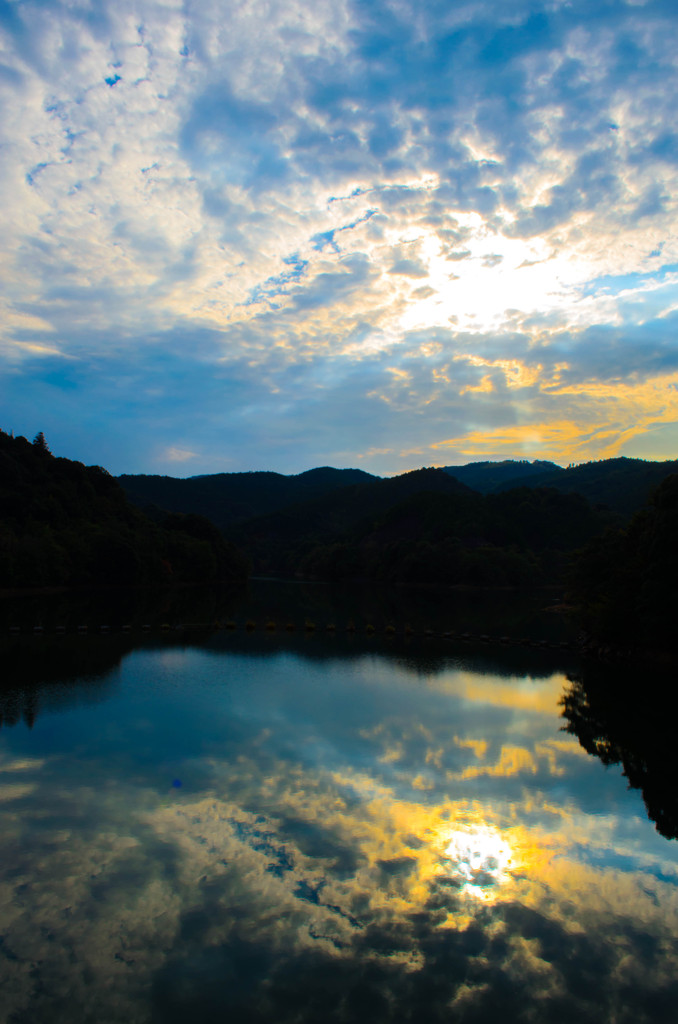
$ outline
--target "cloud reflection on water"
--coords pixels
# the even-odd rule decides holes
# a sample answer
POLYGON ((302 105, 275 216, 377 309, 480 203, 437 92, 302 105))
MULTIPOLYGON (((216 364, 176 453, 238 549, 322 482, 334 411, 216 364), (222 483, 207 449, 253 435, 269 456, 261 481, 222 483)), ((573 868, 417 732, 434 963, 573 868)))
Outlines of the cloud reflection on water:
POLYGON ((560 673, 542 680, 512 680, 450 666, 422 676, 376 657, 314 664, 297 655, 250 659, 185 648, 182 658, 166 660, 151 651, 134 652, 119 667, 119 694, 101 708, 83 707, 38 718, 32 731, 6 733, 0 786, 22 786, 3 811, 0 847, 5 1020, 14 1024, 69 1021, 238 1022, 385 1021, 569 1021, 672 1022, 678 991, 678 877, 674 848, 657 837, 618 776, 608 774, 560 729, 557 699, 565 681, 560 673))
POLYGON ((463 891, 483 899, 497 898, 496 890, 508 879, 507 871, 512 860, 512 851, 509 844, 498 829, 483 824, 475 827, 453 830, 449 837, 449 842, 445 849, 445 856, 450 862, 450 875, 463 881, 463 891))

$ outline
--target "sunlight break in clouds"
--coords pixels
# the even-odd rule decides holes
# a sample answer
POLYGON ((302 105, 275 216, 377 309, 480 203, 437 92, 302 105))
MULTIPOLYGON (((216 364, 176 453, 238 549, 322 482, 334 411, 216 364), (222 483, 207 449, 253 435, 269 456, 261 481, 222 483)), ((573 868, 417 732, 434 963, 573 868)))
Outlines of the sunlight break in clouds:
POLYGON ((496 897, 495 887, 501 886, 507 877, 507 870, 511 862, 511 848, 495 825, 472 828, 456 829, 450 834, 448 845, 445 850, 445 856, 449 859, 451 874, 462 883, 461 891, 477 897, 487 902, 496 897))
POLYGON ((445 459, 527 456, 579 461, 639 450, 658 459, 675 454, 678 292, 676 213, 678 145, 674 124, 676 14, 659 0, 592 7, 588 2, 507 4, 494 0, 466 6, 372 3, 174 3, 169 0, 68 5, 27 0, 0 8, 0 81, 3 209, 0 350, 4 428, 31 435, 42 428, 58 452, 123 471, 152 471, 184 461, 191 472, 262 468, 294 473, 318 464, 356 465, 386 474, 445 459))

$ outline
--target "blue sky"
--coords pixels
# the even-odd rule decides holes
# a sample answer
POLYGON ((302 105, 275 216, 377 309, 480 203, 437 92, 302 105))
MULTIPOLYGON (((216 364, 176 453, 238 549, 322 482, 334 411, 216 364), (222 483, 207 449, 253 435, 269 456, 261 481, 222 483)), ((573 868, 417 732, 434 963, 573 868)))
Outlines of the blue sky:
POLYGON ((356 466, 381 474, 482 459, 549 458, 562 463, 615 456, 675 457, 678 446, 678 242, 675 229, 678 162, 676 11, 674 0, 413 2, 217 2, 0 0, 0 183, 3 197, 0 241, 0 428, 31 436, 43 429, 54 452, 120 472, 195 473, 257 469, 298 472, 316 465, 356 466))

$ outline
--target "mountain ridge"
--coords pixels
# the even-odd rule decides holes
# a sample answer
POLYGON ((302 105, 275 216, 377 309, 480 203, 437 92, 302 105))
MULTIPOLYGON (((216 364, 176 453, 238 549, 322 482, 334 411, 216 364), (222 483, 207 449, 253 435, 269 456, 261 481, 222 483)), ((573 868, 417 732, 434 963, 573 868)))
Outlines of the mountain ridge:
MULTIPOLYGON (((381 477, 358 469, 340 469, 324 466, 289 475, 259 470, 234 473, 204 474, 186 478, 147 474, 123 474, 117 478, 131 502, 141 508, 151 505, 173 512, 193 512, 210 518, 220 529, 227 530, 249 519, 290 508, 306 500, 314 500, 346 486, 400 478, 408 474, 381 477)), ((618 457, 562 467, 546 460, 512 460, 471 462, 461 466, 427 467, 437 469, 480 494, 499 493, 519 487, 552 487, 564 493, 579 493, 592 503, 629 517, 646 502, 652 490, 668 475, 678 471, 678 460, 655 461, 626 457, 618 457)))

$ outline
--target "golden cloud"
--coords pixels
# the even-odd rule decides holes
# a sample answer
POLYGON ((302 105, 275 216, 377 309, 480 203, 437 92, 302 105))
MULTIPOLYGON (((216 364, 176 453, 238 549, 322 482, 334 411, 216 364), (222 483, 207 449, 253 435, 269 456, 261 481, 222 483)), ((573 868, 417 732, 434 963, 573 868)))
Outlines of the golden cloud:
POLYGON ((447 778, 451 780, 458 779, 465 780, 482 776, 507 777, 527 772, 536 774, 538 768, 537 763, 532 753, 525 748, 511 745, 506 745, 501 748, 499 761, 493 765, 470 766, 457 773, 448 772, 447 778))
MULTIPOLYGON (((561 386, 555 381, 540 384, 555 412, 554 419, 543 420, 543 411, 536 413, 533 421, 484 430, 477 430, 431 444, 432 450, 454 449, 456 453, 473 458, 495 456, 501 458, 521 453, 558 462, 583 461, 616 457, 627 442, 662 424, 678 423, 678 373, 655 377, 643 382, 590 382, 561 386)), ((516 408, 522 420, 529 420, 530 408, 529 404, 516 408)))

